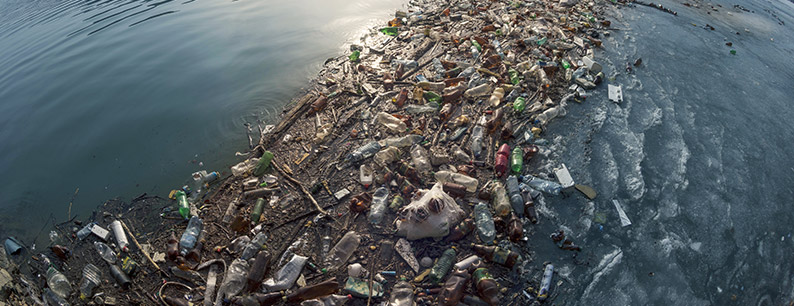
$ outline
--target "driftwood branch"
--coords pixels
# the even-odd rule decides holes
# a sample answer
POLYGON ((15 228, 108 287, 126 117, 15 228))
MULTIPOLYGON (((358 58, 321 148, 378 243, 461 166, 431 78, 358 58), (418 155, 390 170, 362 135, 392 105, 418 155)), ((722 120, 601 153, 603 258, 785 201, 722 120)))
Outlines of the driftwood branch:
POLYGON ((328 215, 328 212, 324 210, 314 198, 311 194, 300 182, 284 171, 277 164, 274 159, 271 164, 276 170, 290 182, 298 187, 304 195, 304 197, 308 198, 313 205, 315 206, 316 210, 325 215, 328 215))

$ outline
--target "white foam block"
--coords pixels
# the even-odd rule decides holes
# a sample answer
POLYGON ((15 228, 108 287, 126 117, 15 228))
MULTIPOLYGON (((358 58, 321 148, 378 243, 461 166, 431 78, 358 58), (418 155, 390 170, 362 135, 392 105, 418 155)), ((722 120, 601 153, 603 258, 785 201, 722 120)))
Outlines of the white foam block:
POLYGON ((561 164, 563 165, 559 168, 555 169, 555 175, 557 178, 560 184, 565 188, 573 187, 575 183, 570 174, 565 164, 561 164))
POLYGON ((623 100, 622 92, 622 88, 621 85, 616 86, 611 84, 608 84, 608 99, 616 103, 621 103, 623 100))

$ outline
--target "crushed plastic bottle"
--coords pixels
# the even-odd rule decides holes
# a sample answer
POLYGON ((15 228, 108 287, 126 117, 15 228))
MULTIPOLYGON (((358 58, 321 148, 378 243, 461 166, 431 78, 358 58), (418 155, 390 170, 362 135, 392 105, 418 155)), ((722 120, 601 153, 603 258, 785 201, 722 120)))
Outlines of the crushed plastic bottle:
POLYGON ((346 161, 352 163, 356 163, 372 156, 382 148, 381 144, 377 141, 372 141, 356 149, 352 152, 346 156, 346 161))
POLYGON ((463 174, 443 170, 441 171, 435 172, 434 176, 437 181, 443 184, 449 182, 458 184, 466 187, 467 192, 472 192, 476 191, 478 183, 477 179, 463 174))
POLYGON ((259 251, 264 248, 266 242, 268 237, 264 232, 259 232, 245 247, 240 255, 240 259, 247 260, 256 256, 259 251))
POLYGON ((472 88, 470 84, 469 88, 464 93, 464 97, 469 98, 467 99, 472 99, 489 95, 490 89, 490 85, 486 83, 484 83, 472 88))
POLYGON ((493 92, 490 98, 489 99, 490 102, 493 107, 499 107, 501 103, 503 96, 504 98, 505 93, 504 89, 501 87, 497 87, 493 92))
POLYGON ((406 131, 407 127, 406 123, 394 116, 388 113, 384 112, 379 112, 376 116, 376 121, 381 124, 389 130, 395 133, 401 133, 406 131))
POLYGON ((44 300, 46 304, 46 305, 53 306, 69 306, 70 304, 68 301, 49 288, 45 288, 42 294, 42 300, 44 300))
POLYGON ((497 216, 501 216, 503 217, 509 215, 512 210, 512 206, 510 204, 510 200, 508 199, 507 192, 504 186, 501 181, 495 180, 492 183, 492 203, 494 211, 497 216))
POLYGON ((474 126, 472 133, 470 144, 470 150, 476 160, 481 160, 483 151, 483 147, 484 127, 480 124, 474 126))
POLYGON ((200 233, 203 227, 203 221, 196 216, 192 216, 185 231, 181 237, 179 244, 180 250, 180 255, 185 256, 191 250, 195 247, 200 233))
POLYGON ((68 297, 72 290, 71 285, 69 281, 64 274, 58 271, 55 267, 51 265, 47 271, 47 285, 54 293, 63 298, 68 297))
POLYGON ((82 277, 80 285, 80 299, 85 300, 92 295, 92 290, 100 284, 102 280, 101 277, 101 272, 99 268, 89 263, 84 268, 82 273, 82 277))
POLYGON ((329 271, 333 271, 336 270, 347 262, 350 257, 360 244, 362 238, 354 231, 348 231, 329 253, 328 257, 325 258, 325 262, 324 264, 329 271))
POLYGON ((239 258, 234 260, 228 268, 216 296, 216 305, 220 305, 220 302, 224 299, 229 299, 238 294, 243 290, 247 282, 247 273, 250 269, 248 262, 245 260, 239 258))
POLYGON ((103 259, 110 264, 115 264, 117 256, 113 249, 106 244, 102 242, 94 242, 94 246, 101 258, 103 259))
POLYGON ((475 223, 476 221, 478 235, 481 241, 485 244, 492 244, 495 238, 496 232, 493 217, 487 205, 487 204, 481 202, 474 206, 475 223))
POLYGON ((432 166, 428 158, 427 152, 422 146, 418 145, 414 145, 411 149, 410 154, 411 152, 412 162, 416 169, 423 173, 428 173, 432 170, 432 166))
POLYGON ((405 281, 398 281, 392 288, 391 292, 388 306, 414 306, 414 290, 413 286, 409 283, 405 281))
POLYGON ((374 224, 379 224, 382 222, 387 206, 387 199, 389 195, 389 190, 385 187, 379 187, 374 193, 370 210, 367 217, 370 222, 374 224))
POLYGON ((457 269, 446 281, 442 288, 437 300, 438 305, 445 306, 455 306, 459 304, 464 294, 466 285, 471 277, 471 275, 465 270, 457 269))
POLYGON ((272 292, 284 290, 291 288, 300 275, 301 272, 308 259, 308 257, 298 255, 294 255, 291 260, 284 265, 275 275, 275 277, 267 280, 263 283, 263 287, 269 292, 272 292))

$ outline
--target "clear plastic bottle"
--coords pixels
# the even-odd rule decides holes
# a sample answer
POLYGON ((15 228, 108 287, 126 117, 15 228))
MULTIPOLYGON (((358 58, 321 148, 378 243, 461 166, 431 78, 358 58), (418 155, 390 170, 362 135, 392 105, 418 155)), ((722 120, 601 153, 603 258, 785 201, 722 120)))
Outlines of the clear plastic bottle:
POLYGON ((520 176, 521 181, 533 189, 554 195, 559 195, 561 190, 562 190, 562 186, 558 183, 542 179, 530 175, 520 176))
POLYGON ((414 306, 414 290, 413 286, 409 283, 405 281, 399 281, 394 285, 392 290, 390 294, 389 306, 414 306))
POLYGON ((385 212, 387 208, 387 201, 389 194, 388 188, 384 187, 380 187, 374 192, 371 206, 367 217, 370 222, 374 224, 379 224, 382 222, 385 212))
POLYGON ((355 250, 359 247, 361 240, 361 236, 354 231, 348 231, 333 248, 325 259, 325 265, 329 271, 337 269, 346 263, 355 250))
POLYGON ((441 62, 438 58, 433 58, 432 63, 435 73, 434 79, 438 81, 442 81, 443 80, 445 76, 446 70, 441 62))
POLYGON ((501 104, 502 98, 504 97, 505 93, 503 88, 501 87, 497 87, 493 92, 489 100, 492 106, 497 107, 501 104))
POLYGON ((54 293, 63 298, 68 297, 72 289, 69 281, 66 276, 57 270, 54 266, 50 266, 47 272, 47 285, 54 293))
POLYGON ((64 298, 60 296, 49 288, 45 288, 42 294, 42 299, 45 301, 45 305, 54 306, 69 306, 70 304, 64 298))
POLYGON ((471 87, 467 90, 464 93, 464 97, 469 98, 475 98, 479 97, 486 96, 488 95, 490 91, 490 87, 486 82, 475 87, 471 87))
POLYGON ((496 215, 504 217, 509 215, 512 209, 510 202, 508 198, 506 190, 503 183, 494 179, 492 189, 492 197, 493 195, 492 204, 496 215))
POLYGON ((523 216, 524 204, 523 198, 520 191, 519 184, 518 180, 516 176, 511 175, 507 177, 506 184, 506 188, 513 211, 519 216, 523 216))
POLYGON ((218 290, 216 297, 216 305, 220 305, 220 302, 225 298, 230 298, 240 293, 247 283, 247 273, 250 268, 248 262, 242 259, 235 259, 229 267, 218 290))
POLYGON ((411 152, 412 162, 416 169, 423 173, 428 173, 432 170, 432 166, 428 157, 428 153, 422 146, 418 145, 414 145, 411 149, 410 154, 411 152))
POLYGON ((417 67, 418 67, 418 62, 414 60, 409 60, 393 59, 391 63, 392 68, 397 68, 401 63, 407 69, 413 69, 417 67))
POLYGON ((185 231, 182 235, 179 244, 180 249, 180 253, 183 257, 191 250, 195 247, 198 237, 198 236, 202 229, 203 225, 203 221, 196 216, 192 216, 190 220, 185 231))
POLYGON ((252 158, 241 162, 231 167, 231 169, 233 176, 238 177, 239 177, 251 170, 256 166, 259 160, 258 158, 252 158))
POLYGON ((97 287, 102 281, 101 276, 101 272, 99 268, 89 263, 84 268, 82 274, 82 279, 80 285, 80 299, 84 300, 91 297, 93 288, 97 287))
POLYGON ((259 232, 245 247, 242 252, 240 259, 247 260, 254 257, 260 251, 267 240, 267 235, 263 232, 259 232))
POLYGON ((110 227, 116 239, 119 248, 124 251, 127 251, 129 243, 125 233, 119 220, 114 220, 110 225, 110 227))
POLYGON ((432 102, 422 105, 410 104, 406 106, 404 108, 406 112, 411 114, 415 114, 434 113, 438 111, 440 107, 437 102, 432 102))
POLYGON ((403 121, 396 117, 392 115, 385 112, 379 112, 376 116, 376 121, 381 124, 391 131, 395 133, 406 132, 407 126, 403 121))
POLYGON ((76 235, 80 241, 84 239, 91 234, 93 226, 95 225, 95 222, 93 222, 86 225, 80 230, 76 233, 76 235))
POLYGON ((475 221, 477 226, 477 232, 480 239, 484 244, 492 244, 495 238, 496 232, 493 217, 487 205, 487 204, 481 202, 474 206, 475 221))
POLYGON ((269 292, 274 292, 288 289, 292 287, 299 276, 308 259, 308 257, 298 255, 294 255, 291 260, 284 265, 275 275, 275 277, 267 280, 263 283, 263 287, 269 292))
POLYGON ((382 141, 384 147, 409 147, 413 145, 421 142, 424 140, 424 136, 415 134, 405 135, 406 136, 387 138, 382 141))
POLYGON ((567 113, 566 112, 564 108, 564 105, 561 104, 550 108, 546 110, 542 113, 536 116, 536 120, 540 121, 540 124, 544 126, 552 119, 559 116, 563 116, 567 113))
POLYGON ((427 279, 431 284, 437 284, 443 280, 449 272, 455 262, 456 256, 457 255, 455 249, 451 248, 444 251, 441 257, 437 260, 435 264, 431 269, 431 271, 427 279))
POLYGON ((356 163, 372 156, 382 148, 382 147, 378 141, 372 141, 354 150, 354 151, 347 155, 346 160, 352 163, 356 163))
POLYGON ((471 157, 458 146, 457 145, 453 145, 452 150, 453 154, 457 159, 457 160, 461 162, 468 163, 471 161, 471 157))
POLYGON ((103 259, 110 264, 115 264, 117 258, 116 254, 111 247, 106 244, 102 242, 94 242, 94 246, 101 258, 103 259))
POLYGON ((190 201, 194 203, 197 202, 201 195, 205 184, 215 180, 219 177, 218 173, 213 171, 209 173, 205 170, 200 170, 192 174, 192 179, 190 201))
POLYGON ((435 179, 442 184, 447 182, 454 183, 461 185, 466 187, 467 192, 475 192, 478 184, 478 180, 469 176, 459 173, 444 170, 435 172, 435 179))
POLYGON ((470 150, 474 156, 475 160, 481 160, 482 155, 483 151, 483 141, 484 127, 478 124, 474 126, 470 142, 470 150))
POLYGON ((415 85, 425 90, 432 91, 438 93, 444 92, 443 91, 446 86, 447 85, 443 82, 433 82, 426 81, 422 82, 419 82, 415 85))

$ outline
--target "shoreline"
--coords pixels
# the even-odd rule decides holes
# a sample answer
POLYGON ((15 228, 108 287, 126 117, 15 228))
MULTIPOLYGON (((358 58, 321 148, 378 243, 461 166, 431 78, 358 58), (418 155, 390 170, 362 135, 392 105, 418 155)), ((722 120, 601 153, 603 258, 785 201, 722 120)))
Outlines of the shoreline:
MULTIPOLYGON (((601 42, 577 31, 549 29, 526 44, 523 40, 531 37, 524 28, 514 36, 512 23, 544 23, 547 28, 559 28, 552 17, 558 13, 545 8, 533 7, 511 8, 503 2, 488 2, 497 8, 460 9, 457 2, 448 13, 431 2, 421 18, 398 27, 396 37, 374 31, 368 35, 355 63, 345 55, 328 60, 315 79, 286 106, 279 121, 270 132, 262 134, 248 158, 260 157, 267 150, 275 155, 270 168, 252 185, 257 186, 270 174, 276 178, 260 195, 278 195, 277 199, 264 207, 262 226, 268 237, 265 250, 273 257, 268 266, 271 272, 280 269, 279 260, 295 239, 303 239, 302 246, 290 252, 310 257, 308 261, 322 268, 324 256, 318 248, 324 236, 331 237, 331 247, 350 229, 362 236, 352 262, 360 263, 370 271, 395 271, 397 277, 386 278, 385 292, 389 292, 401 275, 412 281, 419 273, 392 251, 388 263, 380 259, 401 237, 392 221, 404 214, 415 216, 416 212, 386 210, 381 226, 372 226, 363 215, 366 211, 351 211, 348 204, 352 198, 370 194, 380 185, 393 186, 387 203, 392 203, 394 194, 402 194, 407 206, 417 190, 431 190, 435 177, 416 168, 411 146, 378 145, 385 148, 397 148, 400 160, 382 165, 371 156, 361 159, 351 152, 372 142, 410 135, 423 135, 419 148, 436 174, 446 169, 467 172, 478 181, 475 191, 465 191, 462 196, 442 206, 441 211, 455 203, 463 213, 448 228, 452 229, 464 219, 475 219, 473 203, 483 202, 493 209, 492 201, 482 201, 482 185, 494 179, 494 160, 504 135, 510 147, 531 148, 526 137, 542 147, 542 130, 554 116, 548 110, 576 99, 565 91, 575 80, 567 81, 563 61, 575 66, 579 50, 601 42), (451 150, 454 143, 470 156, 472 132, 481 118, 487 118, 481 126, 494 131, 482 137, 487 141, 480 159, 467 161, 451 150), (491 99, 495 88, 502 88, 507 98, 514 89, 525 95, 526 109, 516 113, 511 103, 517 100, 499 97, 497 107, 491 99), (439 107, 426 113, 408 114, 408 105, 425 106, 433 102, 452 106, 452 112, 439 119, 439 107), (374 185, 365 190, 359 179, 359 166, 362 162, 375 172, 374 185), (474 78, 455 79, 469 67, 475 67, 472 76, 480 75, 484 83, 473 86, 458 87, 474 78), (380 112, 412 118, 380 117, 395 128, 384 127, 375 120, 380 112), (468 97, 463 93, 482 84, 488 84, 478 97, 468 97), (497 9, 522 18, 501 23, 497 9), (474 40, 481 45, 481 59, 473 61, 471 55, 474 40), (387 59, 391 54, 394 59, 415 60, 395 67, 387 59), (566 38, 579 36, 583 47, 577 47, 577 40, 560 41, 560 33, 566 38), (488 122, 500 109, 504 122, 488 122), (447 74, 437 78, 436 58, 447 74), (512 85, 511 67, 520 74, 517 84, 512 85), (418 82, 417 73, 432 78, 436 82, 418 82), (548 63, 538 58, 552 54, 548 63), (564 50, 561 57, 554 56, 555 50, 564 50), (395 105, 394 100, 405 100, 402 106, 395 105), (501 41, 502 47, 492 46, 495 40, 501 41), (530 22, 533 13, 540 22, 530 22), (450 125, 462 115, 468 117, 450 125), (385 72, 391 74, 391 79, 382 77, 385 72), (554 65, 538 66, 538 61, 554 65), (455 132, 463 134, 451 140, 455 132), (487 25, 494 28, 481 32, 487 25), (511 50, 515 60, 509 61, 511 50), (393 175, 384 181, 383 175, 393 175)), ((236 237, 250 233, 253 227, 245 224, 256 197, 245 198, 243 193, 256 189, 242 186, 252 177, 249 168, 243 175, 227 177, 213 183, 209 194, 204 195, 196 210, 204 223, 203 260, 189 264, 192 268, 211 259, 221 259, 228 268, 238 255, 231 242, 236 237), (223 221, 226 210, 238 202, 238 211, 230 224, 223 221), (239 234, 234 231, 235 224, 242 226, 239 234)), ((84 241, 74 239, 67 245, 73 254, 65 261, 46 251, 47 255, 72 283, 71 301, 76 302, 83 265, 91 262, 102 270, 105 281, 96 292, 103 292, 123 304, 139 302, 145 305, 160 302, 154 293, 164 280, 175 281, 173 260, 157 262, 164 272, 159 273, 137 247, 132 245, 126 255, 136 261, 140 269, 129 290, 118 290, 105 265, 88 241, 99 241, 94 235, 84 241)), ((121 207, 105 207, 102 217, 93 219, 106 230, 116 217, 131 226, 130 237, 151 245, 152 253, 164 253, 168 232, 173 230, 179 238, 184 228, 183 220, 159 216, 158 210, 176 205, 173 201, 148 196, 133 199, 129 205, 121 207)), ((537 298, 537 290, 517 290, 511 279, 524 270, 543 270, 543 264, 532 262, 526 233, 517 242, 498 244, 517 251, 527 261, 512 270, 484 259, 484 265, 507 292, 498 293, 503 301, 532 302, 537 298)), ((417 259, 424 257, 439 258, 446 249, 457 250, 453 263, 475 254, 470 243, 486 244, 476 228, 456 242, 447 242, 444 236, 410 241, 417 259)), ((332 275, 304 270, 308 286, 335 276, 340 290, 348 276, 344 265, 332 275)), ((20 290, 25 284, 18 284, 9 294, 21 297, 14 302, 29 303, 32 289, 20 290)), ((539 273, 532 272, 531 280, 518 287, 541 287, 539 273)), ((533 225, 528 217, 518 217, 523 232, 532 232, 533 225)), ((163 292, 172 297, 184 296, 185 290, 176 285, 163 292)), ((525 165, 522 174, 532 174, 533 159, 521 157, 525 165)), ((592 27, 581 27, 590 31, 605 30, 594 18, 592 27)), ((368 304, 367 298, 355 298, 350 305, 368 304)), ((572 14, 565 17, 589 22, 586 16, 572 14)), ((226 271, 220 270, 217 282, 219 288, 226 271)), ((578 2, 572 11, 584 10, 585 4, 578 2)), ((533 233, 536 239, 545 240, 546 233, 533 233)), ((419 288, 434 288, 421 282, 412 283, 419 288)), ((479 294, 474 289, 464 289, 471 297, 479 294)), ((509 235, 500 233, 497 240, 506 240, 509 235)), ((107 242, 112 246, 116 240, 111 235, 107 242)), ((604 85, 586 90, 603 90, 604 85)), ((193 290, 197 297, 204 290, 193 290)), ((387 300, 388 294, 375 300, 387 300)), ((580 196, 573 190, 564 192, 580 196)), ((496 177, 503 183, 506 176, 496 177)), ((428 294, 435 300, 438 294, 428 294)))

